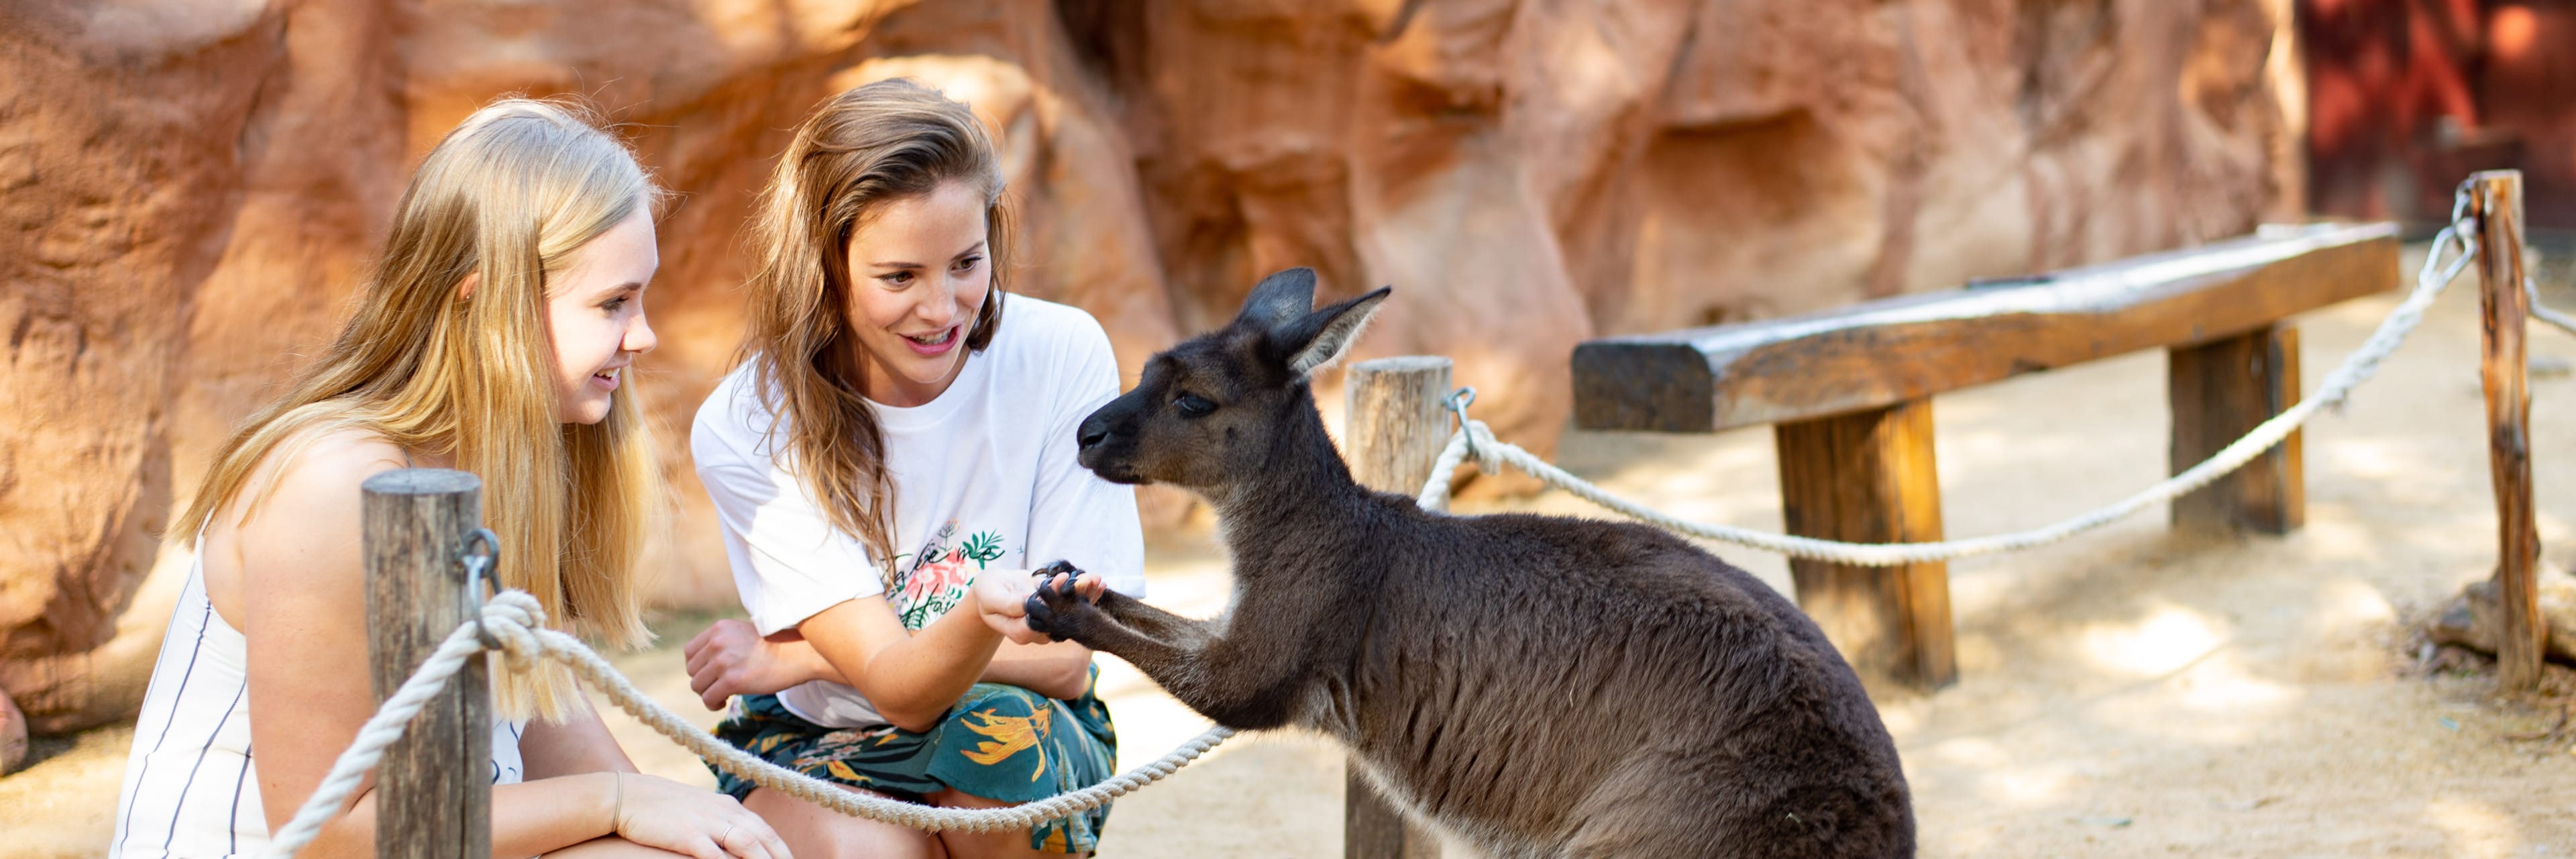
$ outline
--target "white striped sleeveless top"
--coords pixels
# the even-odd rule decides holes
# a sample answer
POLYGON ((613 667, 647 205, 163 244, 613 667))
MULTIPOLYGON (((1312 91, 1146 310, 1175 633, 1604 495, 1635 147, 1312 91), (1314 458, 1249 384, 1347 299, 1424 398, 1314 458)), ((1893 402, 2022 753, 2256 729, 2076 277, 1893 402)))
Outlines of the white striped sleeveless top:
MULTIPOLYGON (((193 565, 174 612, 140 714, 120 794, 114 837, 107 852, 109 859, 197 859, 265 855, 270 841, 253 758, 246 694, 245 638, 210 607, 200 561, 193 565)), ((523 774, 518 742, 521 725, 495 720, 492 741, 492 783, 519 783, 523 774)))

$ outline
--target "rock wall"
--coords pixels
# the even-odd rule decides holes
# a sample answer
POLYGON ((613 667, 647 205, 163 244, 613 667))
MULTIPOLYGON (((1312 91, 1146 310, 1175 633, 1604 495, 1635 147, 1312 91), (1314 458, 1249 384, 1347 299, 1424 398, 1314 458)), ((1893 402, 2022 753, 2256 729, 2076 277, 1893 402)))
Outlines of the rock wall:
MULTIPOLYGON (((0 261, 0 619, 0 684, 43 732, 130 713, 188 559, 156 538, 230 427, 329 336, 417 155, 470 110, 501 92, 585 93, 628 124, 647 164, 682 197, 661 223, 663 269, 650 301, 662 344, 641 384, 663 426, 681 514, 654 566, 662 602, 709 605, 732 596, 680 431, 739 341, 740 226, 786 130, 823 96, 869 79, 915 75, 971 102, 1000 135, 1024 232, 1017 288, 1100 316, 1130 374, 1153 349, 1223 321, 1260 273, 1293 264, 1319 267, 1332 297, 1391 283, 1399 290, 1360 355, 1449 354, 1500 434, 1548 450, 1570 404, 1566 356, 1584 337, 1760 317, 2218 238, 2294 212, 2300 189, 2286 0, 1311 0, 799 0, 572 0, 527 4, 365 0, 32 0, 0 7, 0 214, 11 226, 0 261)), ((1188 502, 1149 493, 1148 517, 1174 522, 1188 502)))

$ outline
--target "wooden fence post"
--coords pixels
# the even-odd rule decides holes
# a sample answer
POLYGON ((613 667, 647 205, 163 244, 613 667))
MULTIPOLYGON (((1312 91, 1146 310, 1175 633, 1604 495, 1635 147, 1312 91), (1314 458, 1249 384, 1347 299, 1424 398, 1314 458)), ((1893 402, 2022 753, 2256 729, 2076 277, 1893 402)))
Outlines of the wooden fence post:
MULTIPOLYGON (((362 532, 372 689, 378 703, 395 691, 460 624, 471 618, 477 595, 469 594, 459 556, 467 534, 480 526, 480 479, 467 472, 436 469, 406 469, 379 473, 362 483, 362 532)), ((489 859, 491 715, 485 660, 472 659, 387 750, 377 771, 375 843, 377 859, 489 859)))
MULTIPOLYGON (((1850 542, 1873 543, 1939 541, 1943 533, 1934 453, 1931 399, 1924 398, 1848 414, 1775 424, 1775 439, 1787 531, 1796 535, 1850 542)), ((1886 681, 1924 692, 1956 681, 1946 561, 1883 567, 1863 567, 1794 558, 1790 564, 1799 603, 1866 681, 1886 681)))
POLYGON ((2491 472, 2499 521, 2499 560, 2496 571, 2503 608, 2499 647, 2499 685, 2506 690, 2532 690, 2540 680, 2545 633, 2536 597, 2538 550, 2529 445, 2529 398, 2524 338, 2528 308, 2524 285, 2524 205, 2521 173, 2505 170, 2473 173, 2469 211, 2478 219, 2478 268, 2481 280, 2482 374, 2489 434, 2491 472))
MULTIPOLYGON (((1413 496, 1427 483, 1433 463, 1453 432, 1444 402, 1450 391, 1452 361, 1442 356, 1408 356, 1358 362, 1349 369, 1346 379, 1347 406, 1343 438, 1345 458, 1359 483, 1373 489, 1413 496)), ((1344 856, 1348 859, 1437 859, 1441 850, 1437 838, 1411 824, 1366 782, 1355 759, 1350 763, 1345 788, 1344 856)))
MULTIPOLYGON (((2299 339, 2295 326, 2283 321, 2239 336, 2168 349, 2171 418, 2170 473, 2177 474, 2199 464, 2299 400, 2299 339)), ((2304 488, 2301 433, 2293 431, 2281 444, 2215 482, 2173 501, 2170 521, 2177 530, 2246 531, 2283 535, 2300 527, 2304 520, 2304 488)))

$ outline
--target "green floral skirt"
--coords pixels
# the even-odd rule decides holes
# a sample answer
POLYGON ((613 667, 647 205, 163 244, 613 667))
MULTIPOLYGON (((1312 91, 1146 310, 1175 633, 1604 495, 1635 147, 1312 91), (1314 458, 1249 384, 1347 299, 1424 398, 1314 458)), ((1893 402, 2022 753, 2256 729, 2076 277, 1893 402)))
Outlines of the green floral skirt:
MULTIPOLYGON (((1015 804, 1044 799, 1102 782, 1114 775, 1116 734, 1108 711, 1089 685, 1079 699, 1055 700, 1017 686, 978 682, 930 731, 914 732, 890 726, 838 729, 815 725, 790 712, 772 695, 738 695, 715 736, 785 768, 813 777, 915 801, 943 789, 1015 804)), ((1032 849, 1062 853, 1094 852, 1110 807, 1104 807, 1040 824, 1031 833, 1032 849)), ((742 800, 756 785, 718 769, 719 790, 742 800)))

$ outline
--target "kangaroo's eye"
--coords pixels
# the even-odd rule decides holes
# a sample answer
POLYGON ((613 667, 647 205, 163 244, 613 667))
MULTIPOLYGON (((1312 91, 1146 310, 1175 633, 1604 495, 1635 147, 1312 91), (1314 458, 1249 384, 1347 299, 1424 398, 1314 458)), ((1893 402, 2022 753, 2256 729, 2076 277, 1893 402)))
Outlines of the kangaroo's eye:
POLYGON ((1175 408, 1187 417, 1201 417, 1213 412, 1218 407, 1214 402, 1195 395, 1183 394, 1174 401, 1175 408))

